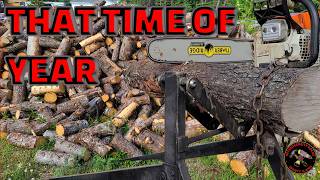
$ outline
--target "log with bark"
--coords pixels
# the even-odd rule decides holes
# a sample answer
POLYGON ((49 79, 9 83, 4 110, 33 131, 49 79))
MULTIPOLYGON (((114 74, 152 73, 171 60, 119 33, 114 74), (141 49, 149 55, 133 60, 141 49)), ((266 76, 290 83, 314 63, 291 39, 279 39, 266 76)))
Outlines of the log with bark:
POLYGON ((27 55, 30 56, 39 56, 40 54, 40 44, 39 46, 40 37, 37 35, 33 36, 28 36, 27 49, 27 55))
POLYGON ((138 145, 139 146, 143 147, 145 149, 150 151, 154 153, 159 153, 164 151, 164 146, 165 144, 164 139, 163 137, 156 134, 149 130, 144 130, 144 131, 140 133, 137 137, 133 138, 134 143, 138 145))
POLYGON ((249 171, 250 169, 254 164, 256 160, 256 155, 254 151, 250 150, 251 151, 246 151, 241 153, 237 153, 230 162, 231 169, 237 174, 241 176, 247 176, 249 175, 249 171))
POLYGON ((90 159, 91 155, 90 151, 86 148, 82 146, 75 144, 74 143, 59 139, 56 139, 55 146, 54 145, 54 150, 58 152, 62 152, 64 153, 71 154, 75 155, 81 159, 85 160, 83 161, 88 161, 90 159))
POLYGON ((60 41, 57 40, 53 38, 51 38, 47 36, 42 36, 41 38, 40 36, 39 45, 43 48, 49 48, 58 49, 60 44, 60 41))
POLYGON ((118 61, 119 57, 119 54, 121 46, 121 41, 120 37, 115 37, 114 47, 113 50, 111 60, 115 62, 118 61))
POLYGON ((92 136, 102 137, 114 135, 116 131, 116 129, 111 122, 107 121, 108 122, 101 123, 96 125, 89 128, 84 129, 80 132, 84 132, 90 134, 92 136))
POLYGON ((122 42, 119 54, 119 60, 123 61, 130 60, 131 60, 132 55, 135 50, 136 45, 135 43, 130 37, 126 36, 122 39, 122 42))
POLYGON ((13 91, 12 102, 10 103, 15 104, 21 103, 25 100, 26 96, 26 87, 23 83, 23 85, 13 85, 13 91))
POLYGON ((7 128, 7 132, 15 132, 32 135, 42 135, 43 131, 44 132, 50 127, 48 123, 37 123, 39 122, 32 120, 33 121, 29 121, 29 119, 23 119, 19 120, 6 120, 8 121, 7 128))
POLYGON ((113 138, 111 142, 112 147, 123 152, 128 153, 126 154, 130 157, 135 157, 142 156, 143 154, 141 150, 140 150, 133 144, 129 141, 126 140, 122 135, 123 134, 117 133, 113 138))
POLYGON ((81 120, 77 121, 70 121, 59 124, 56 127, 56 134, 59 136, 68 136, 74 134, 78 132, 82 129, 87 128, 89 125, 87 121, 85 120, 81 120))
MULTIPOLYGON (((167 71, 171 71, 185 73, 190 77, 196 77, 202 82, 207 90, 209 95, 217 99, 227 110, 232 116, 247 121, 253 121, 256 115, 252 104, 254 97, 261 88, 260 84, 263 73, 267 69, 254 67, 251 63, 232 63, 226 64, 204 63, 192 63, 181 65, 158 63, 150 61, 135 61, 127 64, 126 81, 132 86, 144 90, 153 94, 161 96, 163 92, 155 79, 167 71)), ((263 98, 263 105, 261 114, 261 118, 268 128, 281 135, 285 133, 286 125, 289 129, 299 131, 312 129, 318 124, 319 114, 314 112, 320 105, 319 101, 320 89, 316 82, 320 72, 319 67, 314 67, 302 69, 292 68, 283 68, 278 69, 271 75, 271 79, 268 85, 265 89, 265 95, 263 98)))
POLYGON ((123 70, 115 63, 108 57, 108 50, 104 47, 101 48, 93 53, 92 53, 91 57, 95 58, 97 61, 103 73, 107 75, 112 73, 113 72, 117 73, 121 73, 123 70))
POLYGON ((12 84, 10 80, 8 80, 0 79, 0 87, 6 89, 12 89, 12 84))
POLYGON ((61 103, 57 105, 57 112, 70 113, 74 112, 76 110, 80 107, 85 107, 89 104, 89 100, 88 97, 84 96, 80 96, 75 98, 74 98, 66 102, 61 103))
POLYGON ((75 142, 73 143, 78 143, 86 147, 90 150, 94 152, 103 157, 106 156, 109 151, 111 151, 112 148, 108 145, 104 144, 98 137, 93 136, 88 133, 84 132, 81 132, 79 133, 68 137, 68 141, 75 142))
MULTIPOLYGON (((185 122, 186 126, 186 136, 190 138, 190 137, 194 137, 202 134, 208 131, 207 130, 199 121, 198 121, 194 119, 185 122)), ((153 123, 152 124, 152 131, 153 131, 161 135, 164 135, 165 131, 165 119, 154 119, 153 123)))
POLYGON ((45 138, 41 136, 37 136, 29 135, 18 133, 9 133, 7 137, 7 141, 11 144, 21 147, 31 149, 38 147, 46 143, 46 139, 45 138))
POLYGON ((34 95, 41 95, 47 93, 55 93, 59 94, 60 93, 64 93, 65 89, 63 84, 59 84, 61 85, 54 85, 38 86, 32 86, 31 89, 31 94, 34 95))
POLYGON ((46 151, 41 150, 37 152, 35 156, 35 161, 42 164, 60 166, 75 166, 77 162, 77 157, 74 155, 69 154, 60 152, 46 151))

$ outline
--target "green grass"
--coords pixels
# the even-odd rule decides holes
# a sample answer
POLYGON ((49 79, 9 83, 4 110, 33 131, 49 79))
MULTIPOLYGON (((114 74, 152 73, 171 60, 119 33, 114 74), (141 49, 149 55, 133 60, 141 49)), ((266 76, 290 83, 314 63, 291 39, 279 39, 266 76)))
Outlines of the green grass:
MULTIPOLYGON (((87 162, 81 162, 75 167, 58 167, 39 165, 34 160, 34 156, 37 150, 52 150, 55 141, 50 141, 46 144, 33 150, 28 150, 16 147, 7 143, 5 140, 0 140, 0 179, 22 180, 38 179, 46 179, 53 176, 63 176, 77 174, 98 172, 115 169, 155 164, 160 163, 157 161, 143 161, 137 162, 133 161, 118 161, 126 157, 125 153, 117 152, 112 152, 106 157, 102 157, 95 155, 87 162)), ((186 160, 187 162, 192 179, 199 180, 213 179, 242 180, 255 180, 255 168, 252 168, 248 177, 240 177, 233 173, 229 166, 230 165, 220 163, 217 161, 216 156, 207 156, 209 157, 204 157, 186 160)), ((314 177, 310 177, 305 175, 299 175, 295 174, 296 179, 308 180, 311 179, 320 179, 320 174, 314 177)), ((270 168, 266 162, 263 164, 268 167, 270 174, 266 179, 270 180, 274 179, 270 168)))

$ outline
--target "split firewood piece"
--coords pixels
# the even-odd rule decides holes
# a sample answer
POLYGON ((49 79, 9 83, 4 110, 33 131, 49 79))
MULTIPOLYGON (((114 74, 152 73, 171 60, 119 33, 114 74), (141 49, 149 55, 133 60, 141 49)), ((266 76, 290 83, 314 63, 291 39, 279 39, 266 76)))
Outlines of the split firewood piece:
POLYGON ((111 60, 115 62, 118 61, 119 57, 120 50, 121 46, 121 41, 120 37, 115 37, 115 43, 113 44, 114 46, 112 54, 111 60))
POLYGON ((80 107, 84 107, 88 106, 89 102, 89 101, 88 97, 84 96, 78 96, 68 101, 57 105, 57 112, 70 113, 74 112, 76 110, 80 107))
POLYGON ((130 157, 138 157, 143 155, 142 151, 139 149, 133 144, 129 141, 128 141, 119 133, 117 133, 113 138, 110 144, 111 144, 111 146, 118 150, 119 150, 126 153, 130 157))
POLYGON ((123 37, 122 42, 119 55, 119 60, 126 61, 126 60, 130 60, 130 57, 131 59, 133 53, 135 50, 136 45, 134 41, 129 37, 128 36, 124 36, 124 39, 123 37))
POLYGON ((136 135, 135 130, 135 123, 139 121, 145 121, 149 117, 152 110, 152 106, 149 104, 147 104, 142 106, 140 111, 138 115, 138 118, 136 119, 134 124, 130 128, 126 134, 125 137, 128 141, 132 141, 133 137, 136 135))
POLYGON ((84 47, 84 49, 87 55, 89 55, 94 52, 105 45, 104 44, 103 42, 95 42, 93 43, 88 45, 84 47))
POLYGON ((48 121, 50 119, 54 116, 54 114, 51 108, 47 106, 44 107, 40 109, 38 109, 38 115, 48 121))
POLYGON ((35 157, 35 161, 39 163, 48 165, 61 166, 70 167, 75 166, 77 162, 77 157, 74 155, 60 152, 46 151, 40 150, 36 153, 35 157))
POLYGON ((48 103, 55 103, 57 101, 57 97, 56 93, 50 92, 46 93, 45 93, 44 97, 44 101, 48 103))
POLYGON ((82 96, 86 96, 89 99, 91 99, 98 96, 101 96, 103 93, 102 89, 99 87, 98 87, 91 89, 87 89, 86 91, 79 93, 76 94, 70 97, 72 99, 82 96))
POLYGON ((306 130, 303 134, 303 138, 308 142, 313 145, 313 147, 317 148, 315 149, 320 149, 320 143, 318 139, 316 138, 311 134, 307 131, 306 130))
POLYGON ((24 134, 18 133, 9 133, 7 137, 7 141, 11 144, 21 147, 31 149, 38 147, 46 143, 46 139, 44 137, 40 136, 36 136, 24 134))
MULTIPOLYGON (((208 131, 207 130, 199 121, 198 121, 194 119, 193 120, 187 121, 185 122, 186 126, 186 136, 190 138, 190 137, 194 137, 202 134, 208 131)), ((152 131, 153 131, 161 135, 163 135, 165 132, 165 119, 163 118, 159 119, 154 119, 153 123, 152 124, 152 131)))
POLYGON ((145 128, 151 126, 153 121, 156 119, 164 119, 165 117, 165 107, 163 106, 156 112, 158 113, 156 113, 150 117, 144 120, 145 119, 137 119, 134 124, 133 126, 134 130, 134 131, 136 134, 140 134, 141 131, 145 128))
POLYGON ((85 132, 91 135, 92 136, 103 137, 107 136, 114 135, 116 131, 116 127, 110 122, 109 121, 107 122, 101 123, 96 125, 89 128, 84 129, 80 132, 85 132))
POLYGON ((96 59, 103 73, 108 74, 106 75, 110 74, 110 69, 111 67, 113 71, 117 73, 121 73, 124 71, 119 66, 108 57, 108 50, 104 47, 103 47, 91 54, 92 57, 96 59))
POLYGON ((251 151, 247 151, 241 152, 236 154, 230 162, 231 169, 237 174, 241 176, 247 176, 249 175, 249 171, 252 166, 253 166, 255 162, 257 157, 256 158, 256 154, 254 151, 250 150, 251 151))
POLYGON ((163 105, 163 98, 155 97, 151 98, 153 99, 153 101, 155 104, 156 105, 160 107, 163 105))
POLYGON ((38 86, 32 86, 31 89, 31 94, 34 95, 40 95, 48 93, 54 93, 58 94, 63 93, 65 92, 65 88, 64 85, 60 84, 61 85, 54 85, 38 86))
POLYGON ((133 139, 134 143, 154 153, 159 153, 164 151, 165 144, 164 139, 164 138, 154 133, 149 130, 145 130, 138 135, 138 136, 133 139))
POLYGON ((89 125, 87 121, 85 120, 81 120, 77 121, 72 121, 66 122, 62 124, 58 124, 56 127, 56 134, 59 136, 68 136, 74 134, 78 132, 82 129, 89 127, 89 125))
POLYGON ((121 127, 126 123, 128 119, 139 106, 139 103, 138 103, 134 101, 132 101, 132 102, 128 104, 125 108, 116 115, 115 116, 112 121, 113 124, 117 127, 121 127))
POLYGON ((103 41, 105 38, 102 33, 98 33, 90 37, 85 39, 78 44, 82 47, 84 47, 88 45, 96 42, 103 41))
POLYGON ((33 35, 35 36, 28 36, 27 47, 27 55, 32 56, 39 56, 40 54, 40 44, 39 46, 40 37, 37 35, 33 35))
POLYGON ((2 51, 10 54, 11 53, 16 53, 22 50, 27 48, 27 42, 23 41, 24 42, 19 42, 9 46, 7 46, 3 48, 2 47, 2 51))
POLYGON ((111 46, 113 43, 113 39, 111 37, 107 37, 105 40, 105 44, 108 46, 111 46))
POLYGON ((1 77, 2 75, 2 79, 5 80, 6 80, 10 78, 10 74, 9 71, 3 71, 1 77))
POLYGON ((81 133, 76 134, 73 136, 68 137, 68 140, 72 142, 78 143, 86 147, 90 150, 96 153, 100 156, 102 157, 106 156, 108 152, 112 150, 112 148, 108 145, 104 144, 98 137, 92 136, 90 134, 81 132, 81 133))
POLYGON ((84 161, 88 161, 90 159, 91 155, 90 151, 86 148, 82 146, 75 144, 74 143, 63 140, 57 139, 55 143, 54 150, 58 152, 61 152, 74 155, 78 157, 80 158, 78 159, 83 159, 84 161))
POLYGON ((15 85, 14 84, 13 89, 12 104, 16 104, 21 103, 25 100, 26 96, 26 87, 23 83, 23 85, 15 85))
POLYGON ((58 49, 60 44, 60 41, 57 40, 53 38, 51 38, 47 36, 42 36, 41 38, 40 36, 39 45, 43 48, 49 48, 58 49))
POLYGON ((120 76, 119 75, 115 75, 113 76, 109 76, 105 78, 104 77, 101 81, 102 84, 109 84, 113 85, 120 84, 121 80, 122 80, 120 76))
POLYGON ((0 79, 0 87, 6 89, 12 89, 12 85, 10 80, 8 80, 0 79))

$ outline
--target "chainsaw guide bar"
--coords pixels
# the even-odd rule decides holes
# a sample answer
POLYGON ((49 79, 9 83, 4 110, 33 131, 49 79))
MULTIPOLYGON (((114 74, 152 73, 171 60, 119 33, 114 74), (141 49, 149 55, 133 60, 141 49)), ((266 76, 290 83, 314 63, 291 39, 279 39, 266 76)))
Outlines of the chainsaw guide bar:
POLYGON ((156 62, 171 63, 199 62, 214 62, 212 63, 240 62, 253 61, 252 40, 225 39, 211 38, 191 38, 187 37, 171 38, 166 37, 164 38, 158 38, 153 40, 149 42, 148 47, 148 55, 150 59, 156 62))

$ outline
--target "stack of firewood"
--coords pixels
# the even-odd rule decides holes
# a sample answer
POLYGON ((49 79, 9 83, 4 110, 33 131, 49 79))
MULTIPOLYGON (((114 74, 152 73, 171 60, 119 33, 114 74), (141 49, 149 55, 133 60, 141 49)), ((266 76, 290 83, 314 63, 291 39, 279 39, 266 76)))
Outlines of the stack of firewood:
MULTIPOLYGON (((88 161, 93 153, 101 156, 105 156, 114 149, 125 152, 130 157, 143 155, 143 149, 155 153, 164 151, 164 111, 163 100, 142 90, 129 87, 125 80, 124 71, 126 67, 126 62, 130 60, 140 61, 146 59, 147 55, 146 45, 151 37, 145 36, 107 36, 102 32, 105 25, 103 19, 97 18, 92 28, 93 36, 28 36, 24 35, 18 36, 10 36, 10 28, 3 23, 0 27, 0 56, 1 61, 0 68, 1 75, 0 82, 0 110, 1 114, 0 127, 0 139, 6 139, 8 143, 21 147, 31 149, 41 146, 50 139, 55 141, 54 151, 40 151, 36 154, 35 158, 38 163, 62 166, 74 165, 80 160, 88 161), (50 63, 54 56, 78 56, 85 55, 93 57, 99 65, 98 74, 100 84, 95 86, 81 85, 67 85, 63 84, 53 85, 29 85, 27 78, 23 85, 11 84, 9 69, 3 60, 6 55, 19 56, 48 56, 50 63), (100 123, 89 123, 89 119, 104 119, 100 117, 109 117, 108 121, 96 121, 100 123), (121 131, 125 125, 129 127, 127 132, 121 131)), ((193 136, 198 135, 207 130, 197 121, 188 115, 186 120, 187 124, 187 136, 193 136)))

